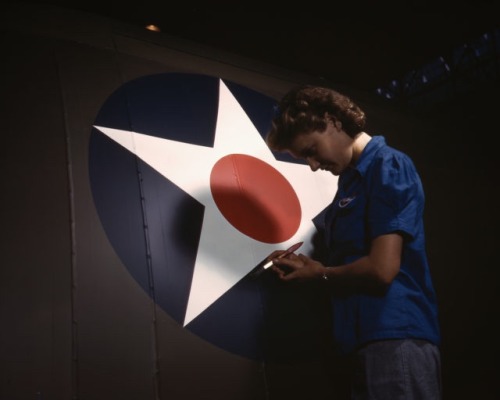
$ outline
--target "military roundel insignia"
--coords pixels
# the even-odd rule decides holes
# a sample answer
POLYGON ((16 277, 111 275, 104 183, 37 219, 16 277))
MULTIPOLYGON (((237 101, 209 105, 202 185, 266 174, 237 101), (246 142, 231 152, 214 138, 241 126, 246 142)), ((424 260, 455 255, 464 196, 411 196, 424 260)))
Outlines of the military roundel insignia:
MULTIPOLYGON (((273 154, 265 144, 264 137, 269 128, 276 104, 275 100, 244 86, 215 77, 195 74, 167 73, 138 78, 121 86, 103 104, 94 122, 89 145, 89 174, 94 203, 107 237, 127 270, 163 311, 189 331, 229 352, 253 359, 280 358, 285 352, 281 343, 285 343, 287 331, 299 325, 303 335, 313 334, 317 320, 311 310, 305 309, 304 300, 310 295, 306 289, 293 290, 267 274, 256 280, 249 278, 249 273, 275 249, 283 249, 299 241, 305 242, 300 251, 306 254, 313 250, 312 238, 314 234, 312 220, 332 199, 336 189, 336 177, 324 171, 312 173, 308 166, 283 154, 273 154), (280 307, 296 310, 285 317, 280 307)), ((295 352, 311 352, 302 345, 295 352)))

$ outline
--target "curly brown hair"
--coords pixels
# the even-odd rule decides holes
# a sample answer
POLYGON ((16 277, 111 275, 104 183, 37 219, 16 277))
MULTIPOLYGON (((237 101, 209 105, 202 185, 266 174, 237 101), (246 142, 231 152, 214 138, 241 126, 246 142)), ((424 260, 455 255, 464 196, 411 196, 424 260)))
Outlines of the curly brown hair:
POLYGON ((363 131, 366 121, 365 112, 348 97, 330 88, 306 85, 297 87, 288 92, 278 104, 275 115, 272 121, 272 126, 266 138, 266 142, 270 148, 279 151, 288 148, 295 137, 300 134, 305 134, 315 131, 325 131, 328 121, 340 121, 343 129, 351 138, 363 131))

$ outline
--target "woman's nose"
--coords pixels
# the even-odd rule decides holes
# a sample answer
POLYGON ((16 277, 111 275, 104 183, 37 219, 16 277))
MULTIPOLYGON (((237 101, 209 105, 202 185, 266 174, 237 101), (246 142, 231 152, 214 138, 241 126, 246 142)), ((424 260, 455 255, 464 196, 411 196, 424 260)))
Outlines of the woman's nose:
POLYGON ((320 163, 314 159, 312 158, 308 158, 307 161, 310 167, 313 172, 318 170, 320 166, 320 163))

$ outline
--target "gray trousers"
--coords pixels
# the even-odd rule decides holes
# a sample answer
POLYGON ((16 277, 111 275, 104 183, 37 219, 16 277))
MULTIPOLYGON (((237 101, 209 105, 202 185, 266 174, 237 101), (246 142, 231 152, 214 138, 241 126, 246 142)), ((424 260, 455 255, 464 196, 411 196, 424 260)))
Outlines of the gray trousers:
POLYGON ((359 349, 354 355, 352 367, 351 396, 352 400, 441 400, 442 396, 441 377, 441 363, 439 349, 434 345, 426 341, 410 339, 403 340, 388 340, 373 342, 359 349))

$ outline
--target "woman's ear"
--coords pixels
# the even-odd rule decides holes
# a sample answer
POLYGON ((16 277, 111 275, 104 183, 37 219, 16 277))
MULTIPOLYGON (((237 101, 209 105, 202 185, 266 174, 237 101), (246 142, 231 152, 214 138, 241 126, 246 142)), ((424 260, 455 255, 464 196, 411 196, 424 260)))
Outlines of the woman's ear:
POLYGON ((327 113, 325 113, 325 117, 328 121, 328 122, 333 124, 333 125, 337 130, 341 130, 342 128, 342 123, 336 118, 332 116, 327 113))

